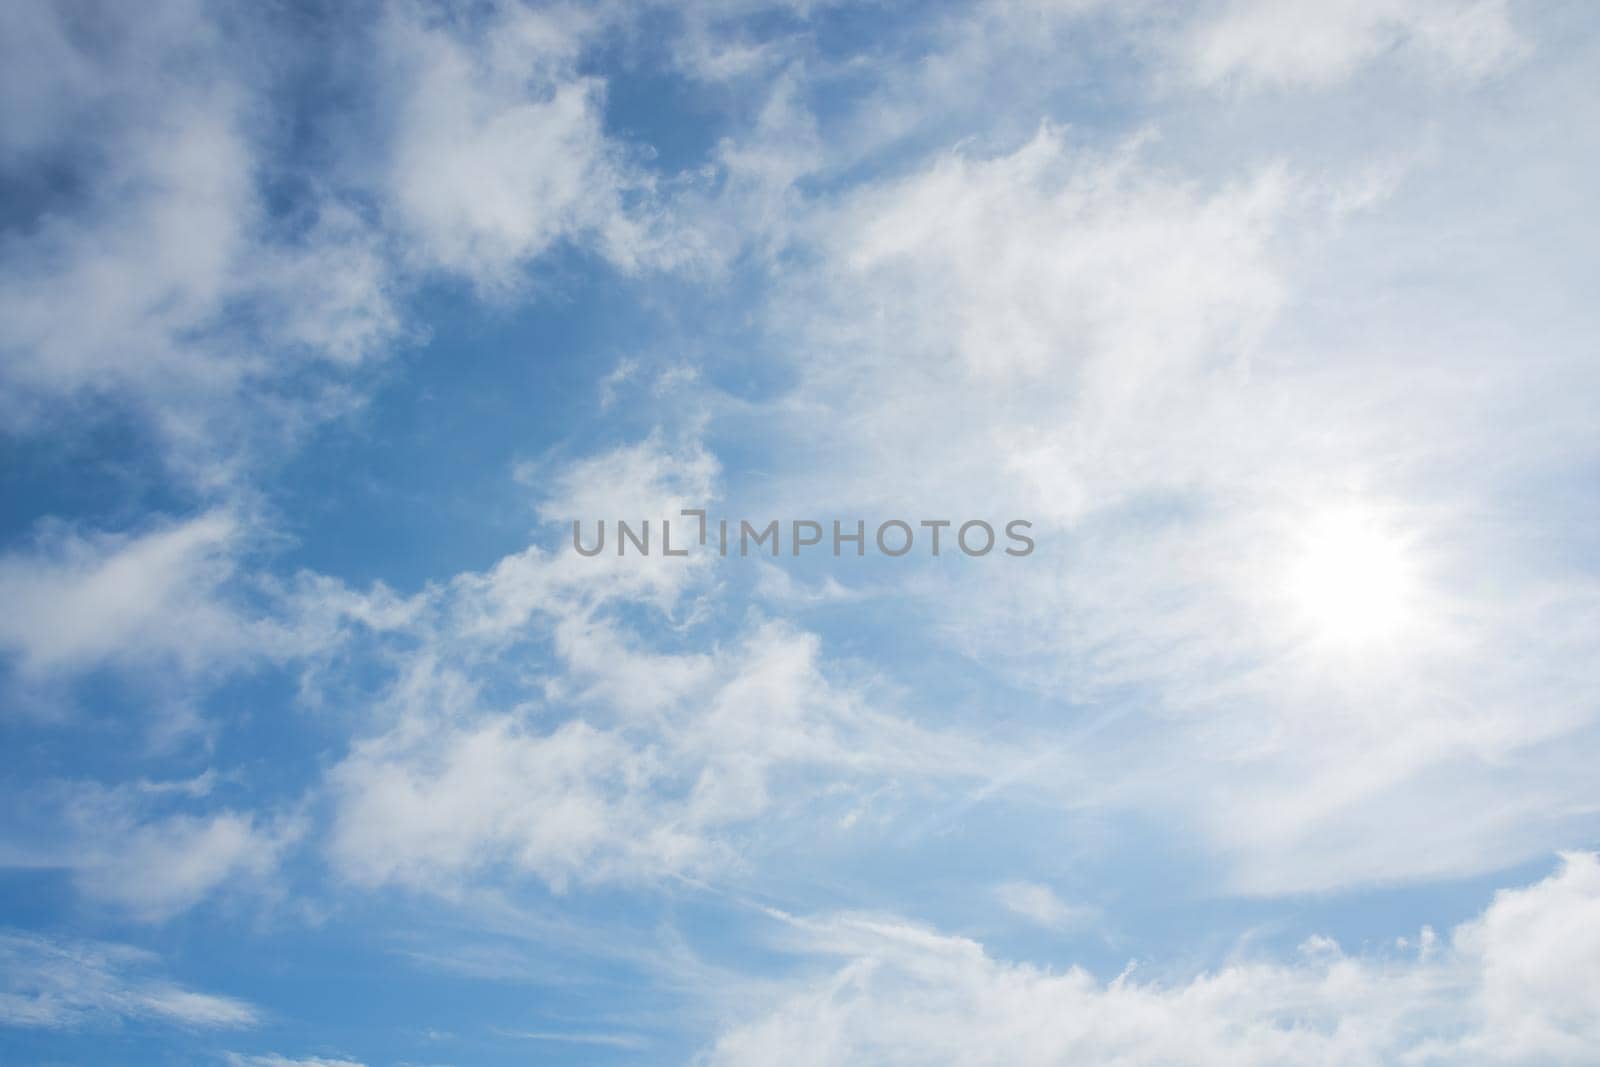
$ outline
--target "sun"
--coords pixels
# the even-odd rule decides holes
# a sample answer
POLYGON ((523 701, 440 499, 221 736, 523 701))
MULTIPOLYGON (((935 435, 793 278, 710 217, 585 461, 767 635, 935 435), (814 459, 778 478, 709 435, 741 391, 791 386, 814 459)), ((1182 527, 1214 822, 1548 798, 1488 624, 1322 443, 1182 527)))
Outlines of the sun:
POLYGON ((1347 505, 1318 512, 1308 521, 1293 550, 1285 585, 1292 606, 1306 630, 1322 642, 1343 646, 1366 646, 1394 639, 1411 624, 1415 594, 1415 570, 1405 538, 1388 525, 1379 510, 1361 505, 1347 505))

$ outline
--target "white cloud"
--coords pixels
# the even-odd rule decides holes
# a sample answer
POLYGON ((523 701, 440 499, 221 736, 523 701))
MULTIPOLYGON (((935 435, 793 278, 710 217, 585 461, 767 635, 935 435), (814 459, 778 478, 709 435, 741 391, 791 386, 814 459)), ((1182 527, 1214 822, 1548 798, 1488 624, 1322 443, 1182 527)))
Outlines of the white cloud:
POLYGON ((46 526, 34 550, 0 556, 0 597, 14 608, 0 619, 0 646, 18 655, 20 668, 28 676, 89 668, 108 662, 172 664, 186 671, 203 671, 235 660, 246 650, 248 627, 223 601, 219 590, 233 574, 235 548, 242 536, 239 519, 224 511, 214 511, 131 535, 86 535, 61 526, 46 526))
POLYGON ((305 831, 304 822, 292 814, 265 817, 217 805, 209 796, 215 776, 209 771, 193 780, 169 783, 141 781, 112 788, 78 781, 35 786, 7 824, 4 845, 8 865, 69 871, 74 887, 84 896, 138 922, 164 922, 206 900, 223 894, 270 895, 283 856, 305 831))
POLYGON ((1250 86, 1326 86, 1344 80, 1363 65, 1397 49, 1413 53, 1418 61, 1449 73, 1468 77, 1482 76, 1521 56, 1527 47, 1511 23, 1508 0, 1228 0, 1216 14, 1202 15, 1187 32, 1186 47, 1193 77, 1206 85, 1236 80, 1250 86))
POLYGON ((14 656, 19 680, 30 685, 63 680, 103 667, 114 667, 166 691, 166 697, 181 701, 238 670, 266 663, 292 663, 315 674, 329 655, 357 632, 383 633, 414 622, 424 598, 402 598, 380 583, 362 594, 326 576, 304 572, 287 581, 257 570, 256 546, 273 533, 254 516, 222 507, 186 518, 152 521, 141 529, 115 533, 91 531, 49 520, 39 525, 31 546, 0 555, 0 596, 19 609, 0 620, 0 650, 14 656))
MULTIPOLYGON (((537 877, 555 887, 600 880, 647 881, 729 867, 739 831, 776 808, 875 775, 981 777, 984 765, 980 748, 878 709, 862 691, 830 680, 815 636, 751 615, 739 631, 709 645, 695 639, 712 617, 693 605, 715 593, 704 552, 682 559, 603 556, 585 559, 565 545, 552 553, 533 548, 429 591, 427 607, 404 627, 413 642, 396 655, 396 678, 374 710, 373 729, 329 775, 336 811, 329 849, 335 864, 356 883, 396 882, 445 891, 506 874, 537 877)), ((668 447, 657 436, 546 471, 542 517, 661 517, 706 504, 715 490, 716 463, 694 443, 668 447)))
POLYGON ((119 8, 96 9, 92 35, 77 24, 92 13, 48 4, 9 5, 7 18, 20 32, 5 35, 3 66, 24 84, 22 112, 0 169, 25 175, 45 160, 65 177, 18 200, 18 223, 0 244, 0 377, 6 385, 5 413, 25 427, 57 429, 60 406, 95 399, 121 405, 149 423, 174 466, 198 485, 215 486, 232 480, 243 451, 259 437, 292 433, 316 405, 286 414, 258 395, 329 366, 348 367, 380 349, 398 329, 385 263, 371 228, 325 187, 310 195, 293 220, 272 219, 260 182, 263 160, 253 111, 263 90, 232 53, 236 44, 202 5, 175 0, 142 6, 137 15, 119 8))
POLYGON ((361 1062, 345 1059, 333 1059, 320 1057, 298 1058, 269 1053, 250 1055, 235 1053, 227 1053, 227 1059, 231 1067, 365 1067, 361 1062))
POLYGON ((779 488, 794 506, 926 508, 927 502, 973 514, 1025 507, 1030 517, 1068 521, 1112 493, 1135 495, 1169 459, 1179 464, 1167 477, 1180 482, 1197 464, 1178 447, 1154 456, 1139 438, 1152 424, 1169 425, 1173 406, 1191 403, 1196 380, 1238 381, 1286 295, 1277 246, 1281 226, 1319 211, 1318 198, 1282 167, 1266 165, 1232 182, 1196 183, 1147 159, 1147 139, 1136 137, 1109 153, 1073 146, 1068 132, 1046 126, 1019 148, 988 159, 950 152, 907 177, 865 186, 819 217, 822 266, 773 311, 783 344, 795 346, 803 384, 780 408, 795 458, 779 488), (815 420, 831 410, 851 413, 826 435, 809 431, 815 420))
POLYGON ((1462 1054, 1488 1059, 1521 1057, 1544 1062, 1585 1062, 1600 1045, 1600 1018, 1593 1009, 1600 1000, 1600 862, 1593 853, 1568 853, 1561 872, 1532 888, 1502 891, 1480 918, 1455 930, 1453 949, 1475 969, 1474 1010, 1481 1022, 1460 1041, 1462 1054))
POLYGON ((760 598, 784 607, 791 608, 857 600, 872 594, 869 590, 846 587, 830 574, 816 584, 808 584, 794 578, 787 568, 764 561, 758 561, 756 592, 760 598))
POLYGON ((763 103, 751 124, 736 137, 724 137, 716 146, 708 172, 716 176, 715 190, 684 197, 673 209, 691 220, 693 237, 722 259, 731 261, 745 248, 770 257, 786 246, 807 217, 809 206, 797 189, 798 182, 820 170, 828 156, 816 123, 803 98, 805 82, 798 68, 776 75, 763 83, 763 103))
MULTIPOLYGON (((292 822, 262 825, 250 815, 222 809, 202 815, 170 815, 136 823, 112 811, 110 821, 79 822, 79 836, 73 846, 74 885, 88 897, 112 903, 140 921, 161 921, 182 912, 226 886, 242 884, 258 891, 276 871, 284 851, 298 836, 300 827, 292 822)), ((81 821, 84 811, 80 806, 74 813, 81 821)))
POLYGON ((1557 873, 1537 885, 1500 894, 1479 918, 1456 928, 1448 946, 1417 955, 1349 956, 1327 937, 1310 937, 1292 962, 1235 961, 1183 982, 1141 981, 1132 970, 1106 983, 1077 968, 1059 972, 994 959, 976 942, 938 934, 898 920, 849 915, 794 923, 797 948, 847 959, 843 967, 791 989, 771 1010, 726 1031, 704 1058, 706 1064, 1060 1064, 1136 1066, 1167 1064, 1291 1067, 1359 1063, 1554 1065, 1591 1063, 1600 1032, 1593 1006, 1600 956, 1595 917, 1600 905, 1600 862, 1591 854, 1572 854, 1557 873))
MULTIPOLYGON (((1025 566, 941 585, 911 571, 946 640, 998 675, 1100 712, 1091 730, 1048 724, 1063 757, 1015 780, 1078 806, 1150 813, 1222 857, 1228 889, 1275 894, 1484 870, 1570 840, 1594 823, 1589 787, 1600 588, 1548 548, 1575 528, 1542 504, 1506 521, 1507 486, 1573 476, 1593 454, 1588 350, 1512 360, 1525 338, 1451 335, 1448 320, 1531 295, 1492 286, 1444 296, 1413 281, 1478 257, 1516 256, 1570 218, 1530 228, 1516 211, 1457 212, 1448 227, 1387 216, 1369 169, 1316 176, 1319 145, 1276 139, 1265 154, 1213 135, 1244 114, 1179 131, 1175 148, 1047 124, 1005 150, 971 142, 847 192, 802 195, 800 178, 864 159, 863 142, 937 128, 975 63, 1002 68, 993 54, 932 56, 845 123, 849 146, 809 109, 808 68, 777 48, 686 56, 707 79, 775 71, 751 127, 712 152, 719 191, 671 205, 702 231, 692 241, 654 216, 665 204, 603 129, 603 84, 579 63, 599 16, 506 6, 477 20, 415 5, 393 8, 376 42, 380 113, 371 216, 322 195, 290 236, 265 225, 251 87, 219 70, 208 29, 191 53, 144 65, 140 19, 116 24, 128 53, 106 70, 89 63, 52 12, 21 5, 8 14, 46 79, 3 74, 31 117, 0 134, 11 160, 59 150, 54 134, 87 113, 120 130, 79 214, 51 214, 5 247, 0 361, 30 397, 104 390, 148 406, 169 437, 225 478, 211 440, 256 384, 282 382, 305 362, 357 365, 397 332, 395 260, 506 292, 533 262, 570 241, 594 247, 623 271, 748 242, 788 252, 767 321, 802 380, 765 423, 781 468, 761 489, 795 512, 927 505, 1039 519, 1048 549, 1025 566), (1352 656, 1283 580, 1302 534, 1342 501, 1406 547, 1403 637, 1352 656), (263 320, 248 346, 221 325, 243 301, 263 320), (184 93, 154 91, 183 69, 184 93)), ((336 686, 353 630, 376 636, 399 673, 331 777, 331 859, 349 881, 444 890, 507 875, 566 885, 727 872, 755 858, 762 820, 807 821, 832 798, 915 780, 982 778, 1019 755, 922 728, 831 672, 813 635, 756 618, 741 637, 713 640, 718 584, 704 561, 589 559, 532 548, 407 598, 307 574, 283 585, 242 576, 243 519, 222 509, 116 536, 48 526, 35 547, 0 557, 0 643, 30 681, 129 664, 206 676, 264 658, 308 662, 306 693, 336 686)), ((1223 1052, 1333 1056, 1403 1038, 1336 1026, 1285 1035, 1295 993, 1320 998, 1346 979, 1373 995, 1375 1026, 1411 1026, 1382 961, 1238 967, 1177 990, 1008 967, 965 944, 892 926, 880 964, 856 964, 830 997, 870 997, 881 972, 915 1037, 918 1005, 940 1003, 918 968, 970 982, 986 1005, 967 1021, 1047 1051, 1080 1041, 1149 1057, 1185 1048, 1113 1029, 1067 1033, 1007 1012, 1005 995, 1179 1022, 1223 1052), (1238 1034, 1215 1029, 1211 1009, 1245 1019, 1238 1034)), ((1471 76, 1508 69, 1522 47, 1501 3, 1229 4, 1182 23, 1195 77, 1206 84, 1335 86, 1390 54, 1471 76)), ((154 920, 273 872, 298 826, 228 809, 84 819, 69 866, 83 892, 154 920)), ((1548 886, 1511 896, 1457 936, 1456 964, 1400 969, 1429 990, 1481 968, 1483 1031, 1568 1057, 1586 986, 1539 987, 1509 943, 1546 943, 1541 963, 1562 958, 1544 908, 1557 891, 1587 894, 1582 858, 1548 886)), ((712 454, 656 436, 549 473, 541 519, 665 518, 712 501, 721 472, 712 454)), ((1085 917, 1043 885, 1010 882, 995 892, 1015 914, 1057 930, 1085 917)), ((849 599, 832 577, 811 588, 761 564, 757 592, 779 605, 849 599)), ((863 1021, 826 1000, 795 1007, 796 1022, 856 1049, 863 1021)), ((1038 8, 1010 5, 975 47, 1022 47, 1038 8)), ((1542 188, 1505 183, 1506 200, 1579 206, 1542 188)), ((1463 174, 1493 157, 1468 141, 1448 165, 1463 174)), ((1350 594, 1349 569, 1293 584, 1350 594)), ((201 12, 175 4, 157 12, 165 36, 201 12)), ((1536 126, 1516 150, 1565 138, 1536 126)))
POLYGON ((1109 387, 1132 393, 1220 348, 1245 348, 1278 306, 1282 291, 1268 245, 1296 189, 1282 169, 1268 167, 1235 184, 1208 193, 1143 161, 1139 137, 1107 157, 1073 148, 1065 131, 1046 126, 1015 152, 984 160, 949 154, 905 180, 889 182, 854 195, 830 226, 831 256, 873 300, 892 290, 896 297, 878 309, 913 308, 922 314, 895 318, 892 328, 912 330, 907 343, 976 382, 1031 380, 1059 395, 1076 387, 1094 394, 1109 387), (1069 369, 1077 381, 1040 381, 1069 369), (1114 366, 1123 377, 1106 382, 1114 366))
POLYGON ((397 222, 409 239, 409 253, 423 265, 462 273, 487 290, 504 289, 518 282, 520 268, 565 240, 595 247, 621 268, 631 269, 656 256, 645 220, 629 213, 623 202, 637 182, 603 128, 603 82, 576 72, 576 61, 596 29, 596 18, 573 8, 536 9, 504 4, 482 20, 404 5, 392 9, 381 33, 382 74, 397 106, 387 186, 397 222))
POLYGON ((124 945, 8 933, 0 935, 0 1026, 62 1028, 127 1020, 149 1021, 193 1027, 224 1028, 251 1026, 259 1020, 257 1010, 241 1000, 193 991, 150 974, 157 957, 124 945))
POLYGON ((1018 777, 1078 808, 1141 812, 1216 850, 1232 891, 1276 893, 1481 872, 1592 837, 1594 812, 1582 768, 1593 744, 1596 630, 1600 589, 1580 556, 1540 546, 1580 543, 1588 519, 1550 486, 1581 483, 1596 455, 1576 402, 1596 389, 1577 247, 1592 235, 1593 215, 1574 194, 1593 165, 1593 138, 1564 136, 1547 118, 1575 89, 1593 50, 1577 46, 1563 63, 1507 69, 1504 121, 1487 122, 1474 97, 1392 107, 1358 141, 1259 135, 1289 115, 1279 99, 1216 102, 1106 151, 1048 125, 1021 146, 994 153, 975 143, 820 201, 803 236, 818 262, 794 268, 769 311, 770 342, 801 380, 773 409, 763 483, 749 492, 764 510, 1027 515, 1044 549, 1018 566, 906 571, 879 595, 915 594, 942 635, 983 671, 1087 711, 1083 718, 1035 722, 1048 767, 1018 777), (1397 554, 1354 567, 1305 546, 1336 515, 1353 513, 1397 554), (1380 613, 1395 627, 1382 642, 1361 637, 1380 613))
POLYGON ((820 671, 816 639, 776 624, 762 625, 737 643, 708 653, 662 654, 639 650, 605 624, 592 619, 562 623, 555 638, 566 669, 547 683, 547 698, 508 712, 487 709, 474 681, 429 659, 419 659, 391 694, 393 727, 355 747, 330 776, 338 808, 329 849, 336 864, 351 880, 368 884, 392 882, 443 890, 506 875, 533 875, 560 890, 573 882, 648 881, 730 867, 739 829, 776 808, 847 782, 884 774, 977 777, 983 766, 977 747, 927 732, 865 705, 857 694, 831 686, 820 671), (556 712, 563 704, 580 713, 570 718, 556 712))
POLYGON ((1068 930, 1081 927, 1095 919, 1097 913, 1094 909, 1065 902, 1048 886, 1030 882, 1007 882, 995 887, 995 896, 1002 905, 1014 913, 1042 927, 1057 930, 1068 930))
MULTIPOLYGON (((734 864, 733 837, 775 807, 887 772, 920 778, 982 776, 980 751, 872 707, 869 696, 828 680, 815 637, 752 617, 745 635, 707 649, 661 648, 626 619, 642 609, 679 632, 706 625, 696 600, 713 594, 703 553, 692 559, 581 557, 566 548, 528 550, 404 600, 380 586, 365 595, 311 574, 285 584, 239 579, 240 519, 218 511, 136 536, 85 536, 58 530, 0 567, 0 583, 30 622, 8 635, 25 677, 42 678, 104 665, 192 673, 202 681, 225 669, 262 661, 305 664, 304 694, 313 704, 324 689, 347 701, 335 663, 371 653, 400 669, 365 730, 329 779, 336 810, 328 851, 351 880, 445 888, 511 872, 560 885, 606 879, 649 880, 734 864)), ((29 864, 68 868, 81 892, 149 922, 164 920, 220 892, 266 885, 303 829, 299 822, 214 806, 212 777, 188 783, 66 789, 51 848, 24 848, 29 864)), ((549 471, 542 514, 674 515, 683 506, 706 504, 715 491, 716 463, 695 444, 667 448, 655 437, 549 471)))
POLYGON ((705 579, 708 559, 705 553, 668 557, 663 554, 663 520, 671 524, 674 551, 693 544, 698 534, 698 520, 680 515, 684 509, 706 509, 715 498, 720 467, 715 458, 695 440, 673 442, 656 432, 643 440, 561 463, 552 460, 521 465, 518 481, 538 488, 538 517, 553 528, 555 548, 548 552, 535 546, 502 559, 486 573, 464 573, 453 578, 452 625, 482 638, 516 635, 536 612, 558 615, 580 614, 617 601, 643 600, 662 612, 672 613, 692 585, 705 579), (647 519, 650 525, 651 555, 618 556, 617 521, 626 521, 637 535, 647 519), (606 551, 589 558, 572 552, 572 522, 581 522, 580 536, 585 548, 595 545, 598 522, 605 522, 606 551))
MULTIPOLYGON (((565 524, 576 518, 588 523, 599 518, 636 520, 676 517, 683 508, 705 508, 712 500, 721 469, 715 457, 696 441, 675 444, 656 432, 641 441, 570 461, 542 480, 538 512, 545 521, 565 524)), ((537 477, 531 473, 525 476, 531 481, 537 477)))
POLYGON ((532 1041, 571 1045, 588 1045, 633 1050, 641 1050, 647 1046, 645 1040, 635 1035, 624 1033, 599 1033, 535 1031, 503 1031, 502 1035, 532 1041))

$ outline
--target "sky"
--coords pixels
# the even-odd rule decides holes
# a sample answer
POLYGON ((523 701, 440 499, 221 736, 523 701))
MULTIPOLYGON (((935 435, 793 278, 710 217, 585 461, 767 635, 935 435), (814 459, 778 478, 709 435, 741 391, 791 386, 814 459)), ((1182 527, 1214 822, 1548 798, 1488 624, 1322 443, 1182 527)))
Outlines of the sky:
POLYGON ((567 1064, 1269 1067, 1600 1065, 1600 277, 1600 10, 1577 0, 997 0, 981 4, 740 0, 574 4, 19 0, 0 6, 0 1053, 3 1063, 321 1067, 567 1064), (716 522, 779 523, 779 549, 716 552, 716 522), (653 526, 652 552, 617 551, 617 522, 653 526), (966 522, 990 523, 996 549, 969 553, 954 538, 966 522), (817 522, 822 546, 795 549, 795 522, 817 522), (832 523, 865 539, 832 552, 832 523))

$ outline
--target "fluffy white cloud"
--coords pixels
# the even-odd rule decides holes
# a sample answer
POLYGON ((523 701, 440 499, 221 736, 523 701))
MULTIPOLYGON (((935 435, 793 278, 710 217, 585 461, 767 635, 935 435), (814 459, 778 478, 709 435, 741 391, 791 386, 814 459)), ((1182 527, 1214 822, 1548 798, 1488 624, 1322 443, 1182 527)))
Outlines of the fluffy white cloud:
POLYGON ((442 891, 505 875, 533 875, 560 889, 573 882, 652 880, 736 866, 739 831, 780 806, 794 811, 801 799, 880 776, 977 777, 984 772, 980 749, 918 728, 866 705, 858 694, 829 684, 820 669, 816 639, 771 622, 711 653, 663 654, 642 650, 603 621, 585 618, 559 622, 554 637, 562 669, 544 682, 544 696, 508 712, 487 707, 474 680, 427 657, 417 660, 389 696, 391 728, 357 745, 329 777, 338 808, 329 849, 337 866, 358 883, 398 882, 442 891))
MULTIPOLYGON (((329 775, 336 811, 329 848, 335 864, 352 880, 367 884, 396 882, 445 891, 507 874, 535 876, 558 888, 574 882, 658 879, 736 865, 738 832, 774 810, 803 808, 803 798, 890 774, 926 779, 982 776, 984 747, 924 729, 876 706, 863 691, 829 679, 817 637, 752 615, 741 631, 710 644, 682 641, 708 628, 710 614, 695 605, 713 592, 704 552, 686 558, 597 556, 532 548, 430 591, 425 608, 401 628, 409 642, 396 650, 396 677, 374 709, 372 730, 329 775), (654 639, 640 617, 668 630, 668 640, 654 639)), ((681 507, 705 505, 715 491, 716 465, 697 445, 669 447, 653 437, 545 473, 550 494, 538 508, 546 518, 675 516, 681 507)))
POLYGON ((846 959, 844 966, 791 991, 770 1012, 729 1029, 703 1059, 706 1064, 1073 1064, 1130 1067, 1164 1064, 1299 1067, 1362 1063, 1577 1065, 1591 1063, 1600 1032, 1594 1007, 1600 958, 1595 919, 1600 903, 1600 860, 1590 854, 1572 854, 1557 873, 1535 886, 1501 893, 1479 918, 1458 927, 1444 946, 1425 934, 1416 953, 1349 956, 1327 937, 1312 937, 1292 962, 1234 961, 1183 982, 1140 981, 1133 969, 1106 983, 1079 969, 1056 971, 994 959, 979 944, 891 919, 849 915, 815 920, 792 920, 797 948, 846 959))
POLYGON ((1474 1013, 1480 1021, 1460 1042, 1462 1055, 1488 1060, 1521 1058, 1546 1062, 1585 1062, 1600 1048, 1600 1018, 1594 1009, 1600 998, 1600 865, 1594 853, 1568 853, 1561 872, 1532 888, 1502 891, 1481 917, 1456 929, 1453 948, 1473 971, 1474 1013))
POLYGON ((124 945, 88 941, 53 939, 35 935, 0 933, 0 1026, 61 1028, 128 1020, 150 1021, 191 1027, 226 1028, 249 1026, 259 1020, 256 1009, 241 1000, 191 990, 151 974, 156 956, 124 945))
POLYGON ((385 182, 397 223, 407 238, 408 255, 422 265, 462 273, 486 289, 503 289, 518 282, 520 268, 564 240, 593 246, 624 270, 658 256, 646 218, 629 211, 624 200, 647 191, 603 128, 603 82, 576 72, 577 59, 597 28, 597 17, 572 7, 541 9, 507 3, 480 18, 404 4, 391 9, 381 36, 381 76, 390 90, 385 103, 395 107, 392 154, 385 182))
POLYGON ((325 190, 310 198, 294 219, 272 219, 262 183, 261 133, 252 109, 264 89, 236 59, 236 44, 206 5, 174 0, 129 10, 96 8, 93 34, 78 24, 89 12, 48 4, 9 4, 2 65, 23 86, 15 109, 27 118, 10 129, 0 170, 17 180, 47 163, 63 177, 43 188, 22 186, 14 222, 0 245, 0 374, 9 418, 55 428, 59 401, 110 400, 149 420, 174 463, 201 486, 226 482, 253 435, 292 432, 316 405, 285 413, 251 392, 270 392, 309 369, 357 363, 392 338, 399 323, 389 301, 389 274, 374 234, 355 212, 325 190))
POLYGON ((272 65, 243 61, 246 54, 301 45, 274 16, 224 18, 206 4, 164 0, 132 15, 115 7, 89 12, 34 1, 7 7, 0 49, 8 80, 6 133, 0 143, 0 177, 19 192, 0 249, 0 410, 24 428, 59 430, 63 402, 94 412, 104 403, 135 414, 191 485, 211 489, 232 485, 263 449, 362 402, 358 368, 405 335, 397 295, 433 270, 452 272, 502 294, 517 285, 527 264, 565 241, 595 250, 623 271, 679 261, 681 238, 668 239, 650 179, 603 130, 603 81, 576 71, 601 19, 578 10, 508 4, 471 16, 413 4, 393 5, 369 32, 372 48, 350 72, 350 106, 364 117, 327 113, 316 119, 344 131, 362 128, 325 170, 308 177, 265 115, 281 102, 272 65), (40 167, 60 177, 39 187, 40 167))

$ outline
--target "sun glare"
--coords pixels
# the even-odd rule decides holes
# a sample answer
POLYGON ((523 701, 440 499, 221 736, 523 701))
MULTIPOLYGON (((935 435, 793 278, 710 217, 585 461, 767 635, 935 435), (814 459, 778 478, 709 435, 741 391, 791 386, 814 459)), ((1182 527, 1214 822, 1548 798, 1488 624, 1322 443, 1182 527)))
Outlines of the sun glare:
POLYGON ((1404 541, 1385 526, 1379 515, 1364 507, 1346 507, 1318 514, 1307 527, 1290 568, 1287 591, 1306 628, 1324 641, 1344 645, 1362 645, 1393 638, 1408 625, 1414 576, 1404 541))

